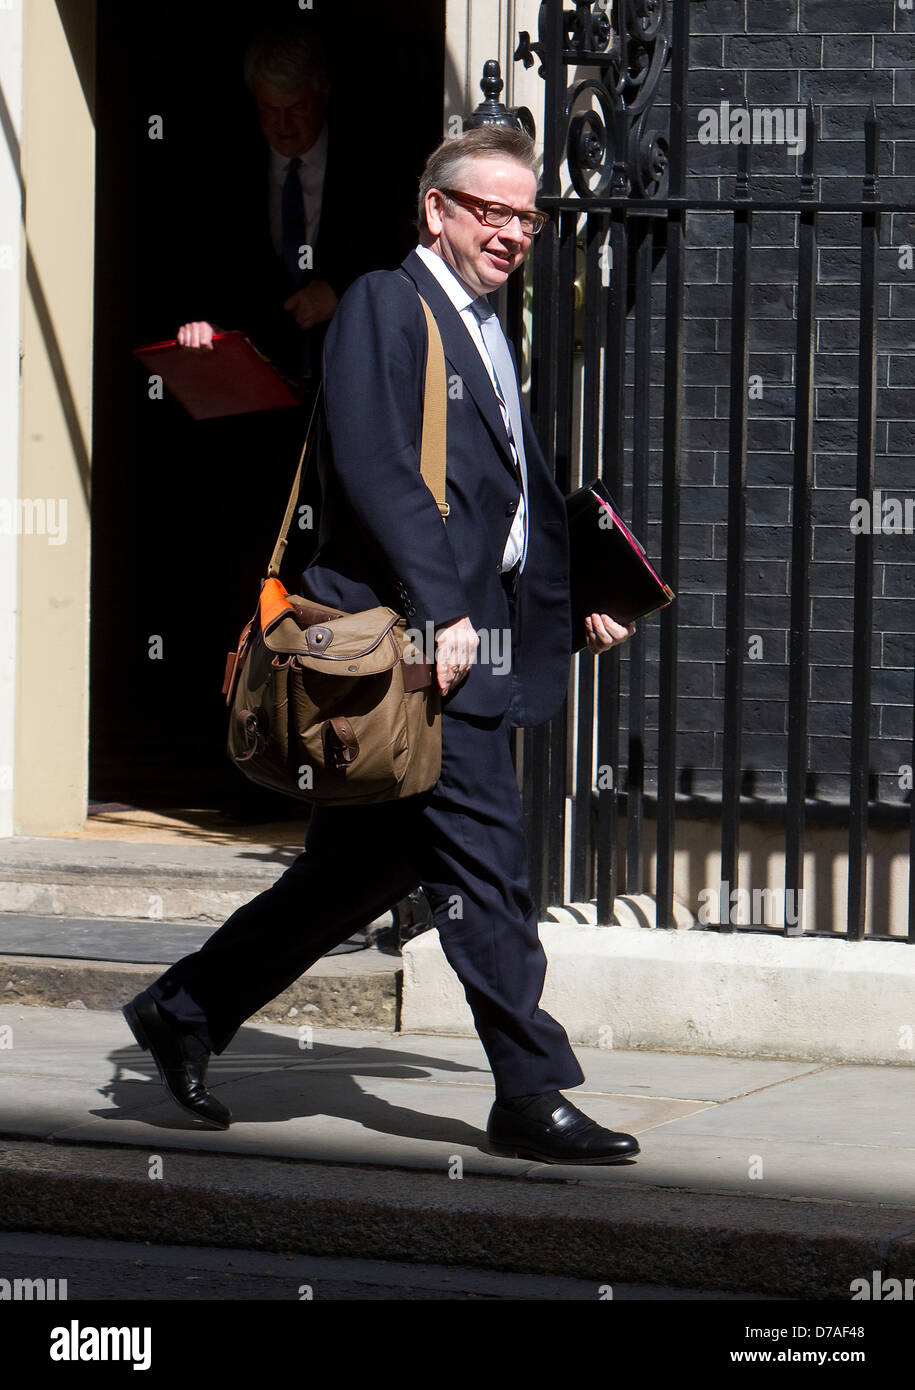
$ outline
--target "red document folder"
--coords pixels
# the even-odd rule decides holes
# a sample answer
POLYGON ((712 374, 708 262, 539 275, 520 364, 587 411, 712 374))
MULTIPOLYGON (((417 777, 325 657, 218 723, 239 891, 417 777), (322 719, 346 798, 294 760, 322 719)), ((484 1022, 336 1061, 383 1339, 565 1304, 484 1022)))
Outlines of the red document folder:
POLYGON ((259 352, 241 331, 214 333, 212 350, 195 350, 179 346, 175 339, 134 349, 133 354, 150 373, 161 375, 165 387, 185 408, 194 419, 203 419, 285 408, 300 404, 299 397, 290 382, 259 352))

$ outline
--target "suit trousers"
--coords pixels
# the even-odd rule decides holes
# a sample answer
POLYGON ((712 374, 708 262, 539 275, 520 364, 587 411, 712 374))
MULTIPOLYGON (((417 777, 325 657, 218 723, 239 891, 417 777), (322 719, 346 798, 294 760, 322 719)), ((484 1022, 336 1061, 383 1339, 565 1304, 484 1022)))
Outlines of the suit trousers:
POLYGON ((303 851, 272 887, 236 911, 200 949, 171 966, 149 990, 156 1002, 212 1051, 221 1054, 243 1022, 287 987, 327 951, 365 926, 420 884, 428 898, 445 956, 460 980, 493 1073, 497 1099, 577 1086, 585 1079, 562 1026, 538 1005, 547 968, 530 891, 521 804, 506 719, 454 715, 442 714, 442 771, 436 786, 420 796, 362 806, 317 807, 312 815, 303 851))

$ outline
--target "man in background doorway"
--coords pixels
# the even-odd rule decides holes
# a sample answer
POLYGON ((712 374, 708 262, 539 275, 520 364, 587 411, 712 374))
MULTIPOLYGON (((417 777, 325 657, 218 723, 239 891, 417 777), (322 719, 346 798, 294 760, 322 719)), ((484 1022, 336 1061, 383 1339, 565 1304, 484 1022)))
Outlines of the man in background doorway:
MULTIPOLYGON (((323 42, 313 30, 300 25, 261 34, 252 41, 244 56, 244 79, 250 91, 263 141, 260 156, 245 169, 230 164, 225 173, 232 218, 219 217, 200 274, 200 291, 194 296, 197 315, 180 325, 178 342, 193 349, 211 346, 215 318, 226 327, 243 328, 257 347, 295 380, 308 383, 319 370, 324 333, 345 289, 358 275, 396 260, 402 249, 396 235, 396 219, 381 219, 382 236, 358 237, 352 212, 353 162, 327 120, 332 81, 323 42), (393 236, 384 233, 394 222, 393 236)), ((360 198, 375 195, 365 185, 367 169, 359 167, 360 198)))
MULTIPOLYGON (((261 138, 252 150, 231 142, 201 166, 201 185, 215 187, 189 231, 198 239, 196 252, 189 252, 181 297, 190 315, 177 330, 177 342, 191 351, 212 351, 215 332, 240 329, 287 378, 301 396, 301 406, 212 421, 194 427, 194 462, 213 473, 207 522, 227 560, 213 577, 220 596, 212 666, 217 672, 255 606, 263 574, 278 531, 318 381, 325 333, 343 293, 360 274, 398 264, 411 243, 410 210, 406 200, 400 213, 390 187, 378 187, 375 160, 354 156, 351 133, 341 131, 333 116, 330 60, 318 32, 304 20, 259 32, 244 51, 243 72, 261 138), (353 199, 379 210, 374 236, 366 238, 353 212, 353 199)), ((234 820, 285 819, 304 810, 291 800, 247 784, 225 759, 227 789, 222 803, 234 820)), ((292 532, 289 555, 290 572, 300 571, 310 557, 316 532, 308 529, 292 532)), ((300 499, 316 520, 320 504, 317 471, 310 469, 300 499)))

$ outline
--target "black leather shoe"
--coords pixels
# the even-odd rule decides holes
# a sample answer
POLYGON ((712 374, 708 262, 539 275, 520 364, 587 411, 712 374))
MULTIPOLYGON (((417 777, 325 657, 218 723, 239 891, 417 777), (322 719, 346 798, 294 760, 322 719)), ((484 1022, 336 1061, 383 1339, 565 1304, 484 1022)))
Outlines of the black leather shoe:
POLYGON ((628 1159, 641 1152, 637 1140, 631 1135, 604 1129, 559 1094, 557 1103, 548 1120, 520 1113, 496 1102, 492 1107, 487 1126, 490 1147, 494 1152, 551 1163, 578 1164, 611 1164, 628 1159))
POLYGON ((139 1046, 150 1052, 157 1066, 162 1083, 174 1101, 187 1113, 211 1127, 228 1130, 232 1118, 230 1110, 208 1092, 206 1085, 206 1072, 210 1053, 198 1039, 182 1032, 169 1021, 166 1012, 159 1009, 154 999, 145 990, 123 1007, 122 1012, 139 1046))

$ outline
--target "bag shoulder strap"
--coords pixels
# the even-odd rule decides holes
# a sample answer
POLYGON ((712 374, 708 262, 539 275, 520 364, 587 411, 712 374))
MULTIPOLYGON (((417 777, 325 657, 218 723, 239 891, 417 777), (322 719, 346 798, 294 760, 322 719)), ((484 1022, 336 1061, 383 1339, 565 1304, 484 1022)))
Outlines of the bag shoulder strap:
MULTIPOLYGON (((450 508, 446 500, 446 459, 447 383, 443 348, 440 333, 432 311, 422 296, 418 294, 427 324, 427 349, 424 380, 424 391, 420 467, 422 477, 435 499, 443 520, 448 516, 450 508)), ((311 459, 310 446, 314 435, 323 386, 319 384, 281 528, 267 570, 268 578, 278 577, 290 532, 303 478, 311 459)))
POLYGON ((300 494, 302 480, 310 459, 309 448, 315 429, 323 386, 319 383, 311 413, 295 476, 281 527, 268 567, 267 574, 268 578, 278 577, 288 540, 297 501, 300 494))
POLYGON ((427 302, 418 295, 427 323, 427 343, 420 469, 425 482, 435 499, 443 520, 448 516, 450 508, 446 500, 446 457, 447 382, 443 346, 437 323, 427 302))

